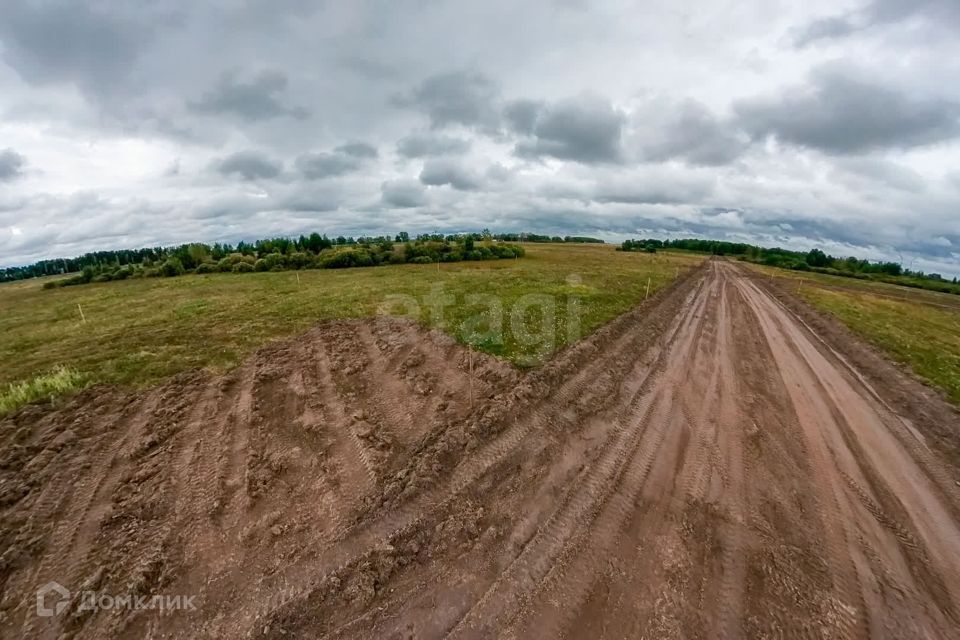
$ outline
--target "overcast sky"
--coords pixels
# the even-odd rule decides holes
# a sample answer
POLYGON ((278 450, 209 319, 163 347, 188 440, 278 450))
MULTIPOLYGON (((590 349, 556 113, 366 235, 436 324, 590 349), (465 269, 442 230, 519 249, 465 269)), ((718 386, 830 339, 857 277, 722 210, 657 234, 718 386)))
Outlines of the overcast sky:
POLYGON ((309 0, 155 1, 8 1, 0 19, 0 266, 94 250, 201 241, 231 241, 315 231, 343 234, 478 230, 587 234, 614 240, 637 236, 722 238, 902 261, 909 267, 960 275, 960 3, 956 0, 647 0, 634 2, 593 0, 316 2, 309 0))

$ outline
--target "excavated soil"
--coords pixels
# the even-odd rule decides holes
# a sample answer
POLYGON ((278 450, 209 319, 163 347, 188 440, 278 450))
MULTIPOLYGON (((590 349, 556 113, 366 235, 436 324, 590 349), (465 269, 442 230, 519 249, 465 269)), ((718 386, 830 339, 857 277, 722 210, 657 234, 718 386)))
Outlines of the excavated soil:
POLYGON ((140 394, 92 388, 59 408, 30 407, 0 422, 0 633, 4 637, 230 637, 431 638, 960 637, 960 473, 953 462, 960 431, 956 410, 866 348, 836 341, 849 338, 768 283, 725 261, 712 262, 526 375, 404 322, 383 319, 326 323, 297 338, 269 346, 228 376, 192 373, 140 394), (195 610, 85 609, 76 594, 192 595, 195 610), (72 590, 65 612, 51 617, 37 616, 36 588, 53 580, 72 590))

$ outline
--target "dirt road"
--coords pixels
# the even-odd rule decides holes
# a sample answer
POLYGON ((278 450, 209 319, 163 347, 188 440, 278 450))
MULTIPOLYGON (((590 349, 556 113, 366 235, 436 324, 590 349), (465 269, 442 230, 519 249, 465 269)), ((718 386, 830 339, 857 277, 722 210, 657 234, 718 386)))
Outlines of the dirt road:
POLYGON ((195 373, 133 397, 114 391, 93 390, 58 411, 32 409, 2 421, 2 619, 3 636, 54 637, 65 630, 79 636, 417 638, 960 637, 960 473, 927 432, 960 434, 957 412, 935 398, 908 412, 883 387, 883 380, 901 381, 893 367, 863 371, 820 338, 763 287, 732 263, 713 262, 523 377, 491 359, 478 356, 472 383, 465 351, 441 337, 392 321, 335 323, 261 351, 247 366, 222 380, 195 373), (116 594, 195 594, 196 611, 81 611, 76 591, 116 594), (58 579, 74 594, 67 612, 47 619, 34 615, 36 585, 58 579))

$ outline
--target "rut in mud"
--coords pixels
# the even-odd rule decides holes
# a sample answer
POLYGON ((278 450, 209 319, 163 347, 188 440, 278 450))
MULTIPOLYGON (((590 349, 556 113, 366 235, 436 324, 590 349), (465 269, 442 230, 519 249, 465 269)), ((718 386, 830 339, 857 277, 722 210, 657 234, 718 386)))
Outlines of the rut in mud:
POLYGON ((397 321, 336 322, 262 350, 248 364, 222 379, 194 373, 135 396, 93 389, 59 410, 28 409, 2 422, 0 624, 4 636, 238 637, 424 638, 567 637, 960 637, 960 472, 925 431, 960 435, 957 412, 931 397, 922 412, 908 413, 873 381, 886 371, 863 372, 823 341, 758 282, 729 262, 713 262, 530 373, 521 375, 492 359, 475 354, 471 379, 466 352, 450 340, 397 321), (196 611, 82 611, 75 600, 60 617, 36 617, 35 587, 53 579, 78 592, 195 595, 196 611))

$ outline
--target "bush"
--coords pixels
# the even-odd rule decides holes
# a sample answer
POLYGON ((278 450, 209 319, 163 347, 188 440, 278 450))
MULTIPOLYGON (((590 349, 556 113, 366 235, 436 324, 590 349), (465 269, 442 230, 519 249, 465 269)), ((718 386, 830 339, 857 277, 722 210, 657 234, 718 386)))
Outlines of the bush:
POLYGON ((334 251, 325 252, 320 255, 319 262, 323 268, 344 268, 362 266, 368 266, 374 263, 368 250, 350 248, 334 251))
POLYGON ((264 255, 261 259, 256 261, 255 266, 257 271, 273 271, 284 268, 287 262, 286 257, 282 254, 274 252, 264 255))
POLYGON ((430 258, 430 257, 425 255, 421 255, 413 258, 409 260, 410 263, 415 264, 429 264, 435 261, 430 258))
POLYGON ((115 271, 112 275, 112 280, 123 280, 128 278, 134 275, 135 271, 134 267, 130 265, 126 265, 115 271))
POLYGON ((301 269, 306 268, 311 265, 312 260, 312 256, 305 252, 295 252, 290 255, 287 260, 287 264, 294 269, 301 269))
POLYGON ((232 272, 237 273, 245 273, 254 272, 255 269, 253 265, 246 261, 242 261, 235 264, 232 268, 232 272))
POLYGON ((181 275, 184 273, 184 268, 180 260, 175 257, 169 257, 160 268, 160 274, 164 277, 173 277, 181 275))
POLYGON ((198 274, 202 274, 213 273, 219 271, 219 265, 209 262, 204 262, 198 265, 194 271, 194 273, 198 274))

